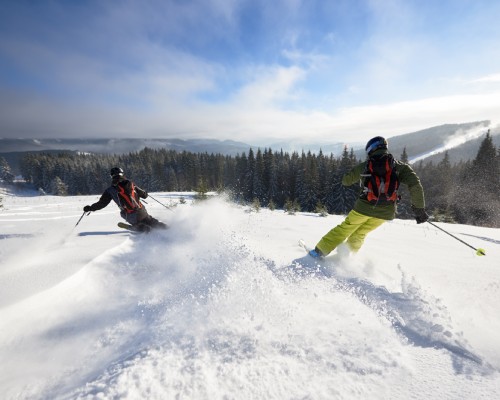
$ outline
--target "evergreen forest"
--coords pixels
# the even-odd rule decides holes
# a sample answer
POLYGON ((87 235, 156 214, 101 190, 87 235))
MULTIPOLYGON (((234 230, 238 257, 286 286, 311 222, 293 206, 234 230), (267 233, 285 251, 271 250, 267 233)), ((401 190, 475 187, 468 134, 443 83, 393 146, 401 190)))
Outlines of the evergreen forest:
MULTIPOLYGON (((346 148, 340 158, 332 155, 276 151, 250 148, 247 153, 230 156, 219 154, 180 152, 171 150, 146 148, 138 152, 121 155, 63 153, 55 154, 28 153, 21 162, 21 172, 25 180, 31 183, 42 192, 58 195, 78 195, 101 194, 110 183, 109 171, 114 165, 123 168, 128 178, 147 191, 174 191, 178 192, 193 191, 203 194, 210 191, 226 192, 235 202, 290 211, 306 211, 322 213, 345 214, 350 211, 360 191, 360 186, 344 187, 341 183, 342 177, 349 169, 361 161, 355 157, 353 151, 346 148)), ((424 186, 427 211, 438 221, 494 227, 500 227, 500 149, 496 148, 488 131, 482 142, 475 159, 452 165, 447 154, 438 164, 422 161, 412 166, 424 186)), ((403 184, 400 193, 402 197, 398 205, 398 218, 413 218, 408 192, 403 184)), ((0 180, 9 181, 13 179, 5 160, 0 160, 0 180)), ((401 155, 393 154, 402 161, 408 162, 406 150, 401 155)))

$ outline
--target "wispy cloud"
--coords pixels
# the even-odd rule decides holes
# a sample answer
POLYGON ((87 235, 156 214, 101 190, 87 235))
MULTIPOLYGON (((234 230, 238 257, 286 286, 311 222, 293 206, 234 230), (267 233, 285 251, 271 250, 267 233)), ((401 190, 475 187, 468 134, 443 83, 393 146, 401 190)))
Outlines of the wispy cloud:
POLYGON ((479 78, 472 80, 471 83, 500 83, 500 73, 496 73, 498 74, 492 74, 479 78))

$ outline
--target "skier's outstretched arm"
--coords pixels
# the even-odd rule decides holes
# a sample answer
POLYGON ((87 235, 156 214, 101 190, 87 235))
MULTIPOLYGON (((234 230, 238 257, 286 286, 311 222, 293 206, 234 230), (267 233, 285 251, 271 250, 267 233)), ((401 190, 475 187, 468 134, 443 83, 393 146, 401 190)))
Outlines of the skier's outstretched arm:
POLYGON ((111 201, 112 199, 111 195, 109 194, 107 190, 101 195, 99 201, 91 205, 86 205, 84 208, 84 212, 96 211, 106 207, 111 201))
POLYGON ((347 173, 343 176, 342 183, 343 186, 350 186, 360 182, 359 181, 361 174, 364 170, 366 166, 366 162, 361 162, 363 163, 358 164, 347 173))

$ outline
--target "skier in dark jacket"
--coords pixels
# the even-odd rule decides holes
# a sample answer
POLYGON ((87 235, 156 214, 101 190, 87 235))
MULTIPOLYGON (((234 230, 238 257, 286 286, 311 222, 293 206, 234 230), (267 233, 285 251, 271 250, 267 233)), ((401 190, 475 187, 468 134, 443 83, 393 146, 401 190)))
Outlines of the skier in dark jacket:
POLYGON ((136 231, 148 232, 152 229, 166 229, 167 225, 159 221, 148 214, 140 199, 146 199, 148 196, 147 192, 137 186, 131 181, 125 178, 123 170, 118 167, 113 167, 110 172, 112 179, 112 185, 105 190, 98 202, 84 207, 84 212, 96 211, 104 208, 113 200, 121 210, 120 214, 136 231))

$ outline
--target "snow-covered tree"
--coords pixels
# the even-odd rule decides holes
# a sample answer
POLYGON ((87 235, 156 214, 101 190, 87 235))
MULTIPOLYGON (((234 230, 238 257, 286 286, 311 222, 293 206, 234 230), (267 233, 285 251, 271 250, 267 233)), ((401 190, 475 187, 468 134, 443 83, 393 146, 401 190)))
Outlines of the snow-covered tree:
POLYGON ((11 170, 11 169, 8 163, 4 157, 0 157, 0 180, 5 181, 3 182, 11 183, 13 182, 15 177, 11 170))
POLYGON ((66 196, 68 193, 68 188, 66 184, 65 184, 57 175, 53 180, 51 184, 51 188, 50 192, 54 195, 61 196, 66 196))

